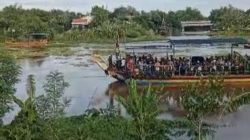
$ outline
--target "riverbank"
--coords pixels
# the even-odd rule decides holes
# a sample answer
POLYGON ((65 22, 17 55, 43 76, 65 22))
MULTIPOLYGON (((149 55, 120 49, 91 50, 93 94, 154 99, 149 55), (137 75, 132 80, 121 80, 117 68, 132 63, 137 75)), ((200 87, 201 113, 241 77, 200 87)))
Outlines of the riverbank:
MULTIPOLYGON (((74 41, 64 40, 57 40, 49 41, 51 42, 47 45, 43 47, 39 48, 8 48, 4 47, 4 43, 0 43, 0 50, 12 55, 17 59, 28 58, 39 58, 49 56, 49 55, 64 56, 74 55, 75 51, 70 48, 78 47, 82 47, 87 49, 91 49, 96 52, 106 52, 107 49, 109 53, 111 49, 113 52, 113 48, 116 40, 106 39, 97 39, 95 40, 87 40, 89 41, 83 40, 74 41)), ((143 36, 141 37, 135 38, 131 38, 126 40, 122 39, 121 38, 120 43, 128 43, 132 42, 151 41, 164 40, 165 38, 166 37, 159 36, 151 37, 143 36)))
POLYGON ((75 53, 68 47, 49 47, 47 48, 2 48, 1 50, 13 56, 17 59, 28 58, 38 58, 45 57, 50 55, 65 56, 73 55, 75 53))
MULTIPOLYGON (((110 54, 111 51, 113 51, 114 43, 115 45, 115 40, 109 40, 99 39, 101 40, 89 41, 71 41, 67 40, 61 41, 56 40, 50 41, 51 42, 47 45, 41 48, 6 48, 4 47, 4 43, 0 43, 0 50, 2 50, 9 54, 13 55, 16 59, 29 58, 39 58, 48 56, 52 55, 59 56, 66 56, 73 55, 77 52, 72 49, 72 48, 77 47, 82 47, 90 50, 95 53, 102 54, 110 54)), ((166 40, 166 37, 160 36, 155 36, 154 38, 150 37, 144 37, 129 39, 125 40, 121 38, 120 43, 140 42, 147 41, 159 41, 166 40)), ((222 33, 215 35, 218 36, 230 37, 228 35, 224 35, 222 33)), ((244 35, 240 37, 247 38, 250 42, 250 36, 244 35)))

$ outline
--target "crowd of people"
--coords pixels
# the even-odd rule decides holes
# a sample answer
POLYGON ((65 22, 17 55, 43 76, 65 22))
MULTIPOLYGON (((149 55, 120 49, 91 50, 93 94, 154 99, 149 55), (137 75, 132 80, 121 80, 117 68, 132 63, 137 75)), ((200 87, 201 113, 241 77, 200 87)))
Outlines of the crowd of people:
POLYGON ((182 57, 174 58, 173 56, 165 57, 154 57, 149 54, 147 55, 138 56, 134 55, 128 55, 124 58, 119 58, 121 57, 112 54, 109 58, 109 68, 113 68, 119 72, 123 72, 135 77, 137 76, 156 77, 170 77, 175 75, 190 76, 199 76, 215 74, 244 74, 244 62, 240 56, 230 54, 225 56, 218 56, 202 57, 198 56, 192 57, 182 57))

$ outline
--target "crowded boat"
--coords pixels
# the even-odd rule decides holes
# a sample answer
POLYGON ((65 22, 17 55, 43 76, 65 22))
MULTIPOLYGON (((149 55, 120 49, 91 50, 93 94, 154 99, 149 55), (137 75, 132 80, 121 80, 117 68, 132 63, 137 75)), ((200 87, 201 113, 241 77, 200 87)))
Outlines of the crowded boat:
POLYGON ((125 75, 128 77, 137 78, 137 77, 144 78, 164 78, 176 76, 196 76, 219 75, 227 75, 232 74, 237 75, 237 74, 241 75, 246 73, 245 68, 246 63, 243 57, 235 52, 235 53, 222 56, 208 56, 204 57, 202 56, 180 57, 174 57, 173 55, 162 57, 153 56, 152 54, 140 55, 126 55, 126 57, 121 57, 117 55, 110 55, 108 59, 109 64, 108 66, 108 70, 125 75))

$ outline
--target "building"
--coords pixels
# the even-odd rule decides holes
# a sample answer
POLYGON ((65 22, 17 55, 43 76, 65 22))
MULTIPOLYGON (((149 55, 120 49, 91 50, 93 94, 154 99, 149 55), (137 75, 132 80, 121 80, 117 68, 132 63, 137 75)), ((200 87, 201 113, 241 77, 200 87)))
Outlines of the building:
POLYGON ((94 17, 88 16, 84 16, 80 17, 77 17, 73 19, 71 24, 73 29, 77 29, 75 28, 79 29, 83 29, 87 27, 88 27, 88 25, 92 22, 93 18, 94 17))
POLYGON ((181 21, 182 31, 182 35, 208 35, 212 29, 213 23, 212 25, 211 21, 183 21, 182 23, 181 21))

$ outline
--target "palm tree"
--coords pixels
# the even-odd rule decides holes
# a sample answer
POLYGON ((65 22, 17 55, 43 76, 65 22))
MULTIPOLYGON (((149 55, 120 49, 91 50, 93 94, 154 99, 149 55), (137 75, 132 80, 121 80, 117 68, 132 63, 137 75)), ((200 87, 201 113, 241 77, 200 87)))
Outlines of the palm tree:
POLYGON ((39 134, 35 132, 41 132, 42 128, 40 124, 38 123, 39 121, 38 116, 35 105, 35 82, 34 77, 33 75, 29 75, 27 81, 26 89, 28 97, 25 101, 23 101, 19 99, 15 96, 13 94, 13 99, 16 104, 21 108, 21 110, 12 122, 10 126, 8 138, 23 139, 27 140, 36 139, 41 139, 42 135, 43 134, 37 135, 39 134))
POLYGON ((158 102, 158 98, 156 94, 151 90, 151 86, 150 86, 145 90, 143 92, 139 93, 137 89, 136 83, 134 80, 130 80, 128 85, 129 87, 129 94, 127 98, 120 97, 118 101, 125 107, 128 113, 132 116, 133 120, 133 124, 135 125, 136 131, 136 136, 141 140, 149 139, 153 137, 156 133, 155 133, 154 129, 156 122, 156 118, 158 114, 159 116, 158 102))

